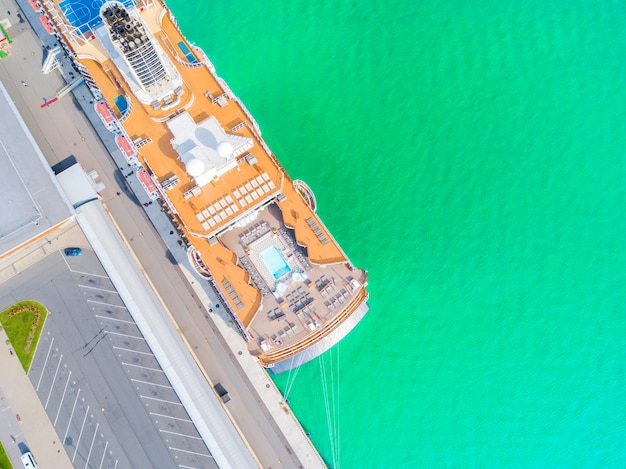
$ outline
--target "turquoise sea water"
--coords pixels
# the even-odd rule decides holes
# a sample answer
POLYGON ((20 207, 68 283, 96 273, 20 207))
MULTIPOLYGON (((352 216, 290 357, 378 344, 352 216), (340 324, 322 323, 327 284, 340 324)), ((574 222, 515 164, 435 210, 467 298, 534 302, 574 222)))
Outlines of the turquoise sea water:
POLYGON ((355 264, 370 270, 371 311, 353 332, 323 359, 275 379, 325 459, 335 468, 492 467, 626 467, 626 292, 624 272, 626 261, 626 3, 615 1, 387 1, 377 0, 210 2, 173 0, 169 2, 186 36, 205 49, 218 71, 257 119, 267 142, 293 177, 304 179, 316 193, 320 215, 355 264))

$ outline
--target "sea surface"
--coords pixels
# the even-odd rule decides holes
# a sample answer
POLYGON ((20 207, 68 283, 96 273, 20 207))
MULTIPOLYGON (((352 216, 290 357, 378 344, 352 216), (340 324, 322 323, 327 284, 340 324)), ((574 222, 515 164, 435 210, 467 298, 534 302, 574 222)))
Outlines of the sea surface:
POLYGON ((268 144, 294 178, 303 178, 316 193, 319 214, 354 263, 370 271, 370 312, 351 334, 323 358, 274 379, 328 464, 334 468, 535 467, 626 467, 626 5, 623 1, 467 0, 386 0, 314 2, 306 0, 226 1, 170 0, 182 31, 206 52, 222 76, 255 117, 268 144))

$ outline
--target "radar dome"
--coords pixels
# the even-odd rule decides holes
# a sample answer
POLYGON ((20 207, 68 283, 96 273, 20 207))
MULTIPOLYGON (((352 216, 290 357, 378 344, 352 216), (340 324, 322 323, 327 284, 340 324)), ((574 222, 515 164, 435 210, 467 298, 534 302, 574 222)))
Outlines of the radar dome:
POLYGON ((217 147, 217 151, 220 157, 225 158, 225 159, 231 156, 233 151, 233 147, 232 144, 226 141, 223 141, 219 143, 217 147))
POLYGON ((204 171, 205 167, 203 162, 199 158, 193 157, 187 161, 185 165, 186 171, 189 175, 193 177, 197 177, 201 175, 204 171))

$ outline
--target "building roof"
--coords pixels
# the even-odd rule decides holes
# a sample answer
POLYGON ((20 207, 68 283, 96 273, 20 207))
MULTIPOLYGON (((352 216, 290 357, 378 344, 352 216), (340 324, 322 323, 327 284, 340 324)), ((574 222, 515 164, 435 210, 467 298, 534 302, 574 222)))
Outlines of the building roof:
POLYGON ((60 225, 74 214, 73 208, 63 193, 42 153, 10 97, 4 85, 0 81, 0 218, 3 222, 0 226, 0 257, 3 257, 60 225))

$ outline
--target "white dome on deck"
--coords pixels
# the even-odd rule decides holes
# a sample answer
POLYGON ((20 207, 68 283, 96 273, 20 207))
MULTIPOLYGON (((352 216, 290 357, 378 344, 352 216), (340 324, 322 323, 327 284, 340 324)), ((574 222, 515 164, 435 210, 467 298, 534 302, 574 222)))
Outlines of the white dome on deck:
POLYGON ((186 171, 189 175, 193 177, 197 177, 201 175, 205 170, 205 166, 203 162, 199 159, 195 157, 193 157, 186 162, 185 167, 186 171))
POLYGON ((231 143, 227 141, 223 141, 219 143, 217 147, 217 151, 220 157, 226 159, 231 156, 233 151, 233 147, 231 143))

